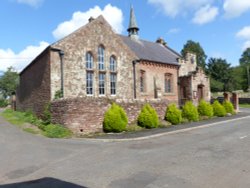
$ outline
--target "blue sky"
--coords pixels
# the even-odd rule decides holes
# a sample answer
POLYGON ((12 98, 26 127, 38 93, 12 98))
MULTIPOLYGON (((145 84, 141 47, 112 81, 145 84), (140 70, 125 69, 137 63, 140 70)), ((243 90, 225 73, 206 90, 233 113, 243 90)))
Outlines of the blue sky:
POLYGON ((250 0, 126 0, 59 0, 0 0, 0 71, 5 71, 7 67, 13 66, 20 71, 47 46, 85 24, 90 16, 96 17, 101 13, 113 27, 116 32, 127 35, 127 29, 129 18, 129 13, 131 4, 133 5, 138 25, 140 29, 139 34, 141 39, 154 41, 159 37, 163 37, 170 47, 179 52, 180 52, 187 40, 191 39, 201 44, 209 58, 212 57, 219 57, 224 58, 234 66, 238 65, 238 61, 243 51, 246 47, 250 47, 250 0))

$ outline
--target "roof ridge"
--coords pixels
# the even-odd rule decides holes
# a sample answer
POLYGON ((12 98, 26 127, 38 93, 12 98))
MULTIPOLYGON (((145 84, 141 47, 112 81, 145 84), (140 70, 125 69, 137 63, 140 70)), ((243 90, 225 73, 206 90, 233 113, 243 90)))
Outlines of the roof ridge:
MULTIPOLYGON (((138 39, 139 41, 144 42, 151 43, 157 45, 159 45, 165 48, 166 48, 176 55, 180 57, 182 57, 182 55, 174 50, 168 46, 164 46, 158 43, 151 41, 150 41, 143 39, 138 39)), ((125 37, 131 40, 133 39, 130 39, 130 37, 120 34, 116 34, 121 36, 124 37, 125 37)))

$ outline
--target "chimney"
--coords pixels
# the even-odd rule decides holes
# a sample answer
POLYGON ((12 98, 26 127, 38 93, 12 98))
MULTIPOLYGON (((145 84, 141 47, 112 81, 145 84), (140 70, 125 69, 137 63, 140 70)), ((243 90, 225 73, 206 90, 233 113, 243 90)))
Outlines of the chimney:
POLYGON ((156 41, 156 43, 162 44, 162 45, 166 47, 167 45, 167 44, 163 38, 159 37, 156 41))
POLYGON ((95 20, 92 16, 88 19, 89 23, 93 21, 94 20, 95 20))

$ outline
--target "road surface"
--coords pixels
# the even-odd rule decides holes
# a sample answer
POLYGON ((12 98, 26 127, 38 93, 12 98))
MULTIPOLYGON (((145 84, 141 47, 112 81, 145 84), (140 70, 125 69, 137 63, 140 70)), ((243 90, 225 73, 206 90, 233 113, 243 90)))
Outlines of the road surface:
POLYGON ((250 116, 241 119, 228 122, 221 122, 214 126, 192 130, 184 132, 151 138, 142 140, 120 141, 116 141, 108 142, 104 140, 78 139, 51 139, 38 136, 27 133, 8 123, 0 116, 0 188, 24 187, 26 188, 49 187, 87 187, 100 188, 104 187, 119 188, 160 188, 179 187, 192 188, 198 187, 209 188, 233 188, 237 187, 242 188, 250 188, 250 116))

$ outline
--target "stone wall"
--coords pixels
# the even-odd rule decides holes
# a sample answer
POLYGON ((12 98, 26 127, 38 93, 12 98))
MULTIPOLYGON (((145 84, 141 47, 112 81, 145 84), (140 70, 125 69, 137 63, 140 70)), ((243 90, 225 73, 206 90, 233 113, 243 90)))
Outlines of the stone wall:
POLYGON ((20 73, 20 81, 19 86, 17 90, 17 95, 16 104, 17 110, 26 111, 30 110, 34 112, 37 116, 41 117, 41 114, 42 116, 44 110, 44 106, 51 100, 50 96, 50 55, 49 48, 48 48, 43 52, 28 66, 20 73))
MULTIPOLYGON (((114 101, 104 98, 84 97, 82 98, 62 99, 53 101, 51 106, 52 116, 52 120, 54 123, 58 123, 63 125, 67 127, 77 134, 97 132, 102 132, 102 124, 105 113, 114 101)), ((164 118, 166 108, 170 101, 166 100, 153 100, 149 101, 141 100, 117 100, 116 103, 122 106, 125 110, 128 116, 129 123, 135 122, 137 118, 142 107, 146 102, 150 103, 157 111, 160 119, 164 118)))
POLYGON ((207 100, 205 101, 210 101, 211 96, 210 91, 210 80, 209 78, 204 72, 201 68, 197 68, 197 70, 196 71, 191 73, 187 76, 185 76, 179 77, 180 94, 180 98, 181 104, 182 106, 187 100, 191 100, 195 105, 198 105, 199 100, 202 99, 207 100), (186 92, 186 94, 183 93, 186 92))
MULTIPOLYGON (((100 72, 105 73, 105 97, 114 98, 133 98, 133 66, 132 61, 138 58, 124 43, 120 36, 115 33, 111 27, 101 15, 99 17, 87 24, 61 40, 53 44, 52 47, 60 49, 64 51, 64 94, 65 98, 82 97, 86 97, 86 53, 89 52, 93 55, 93 60, 94 66, 92 71, 94 76, 93 81, 93 88, 94 90, 93 97, 99 97, 99 80, 98 76, 100 71, 98 69, 98 48, 100 45, 104 47, 105 51, 104 55, 105 69, 100 72), (110 77, 109 62, 111 56, 115 56, 117 61, 117 90, 115 96, 111 95, 110 88, 110 77)), ((51 85, 52 97, 55 93, 60 87, 60 61, 58 53, 53 53, 51 57, 51 76, 52 80, 51 85)))
POLYGON ((137 80, 136 81, 137 98, 140 99, 152 99, 156 98, 175 101, 178 101, 178 89, 177 85, 178 79, 178 71, 179 67, 175 65, 164 64, 162 63, 158 63, 146 61, 142 61, 138 64, 136 64, 136 71, 137 69, 136 76, 137 80), (173 75, 172 76, 172 92, 170 93, 165 93, 165 73, 173 75), (140 70, 145 71, 145 92, 140 92, 140 70), (156 92, 156 88, 157 90, 157 95, 156 92))
POLYGON ((192 100, 192 91, 191 84, 192 86, 191 79, 192 81, 192 76, 190 75, 191 76, 187 76, 179 77, 179 86, 180 90, 179 88, 180 96, 179 94, 180 98, 180 105, 184 105, 186 101, 192 100))
POLYGON ((202 68, 198 67, 196 71, 192 76, 192 85, 191 83, 193 94, 193 103, 197 105, 198 105, 199 100, 202 98, 207 101, 210 101, 211 96, 210 91, 210 80, 208 76, 205 73, 202 68), (199 97, 199 87, 203 88, 202 89, 202 97, 199 97))
POLYGON ((196 59, 196 55, 192 53, 187 53, 184 58, 185 59, 180 59, 179 62, 180 63, 179 76, 185 76, 189 75, 190 72, 192 72, 196 71, 197 64, 196 59))

